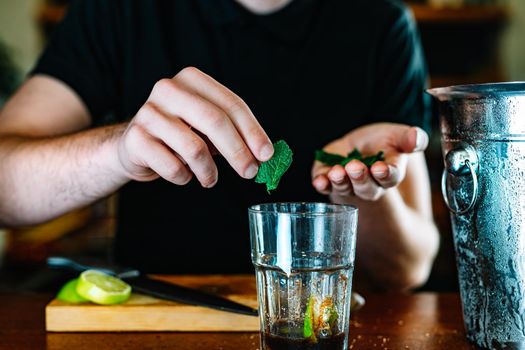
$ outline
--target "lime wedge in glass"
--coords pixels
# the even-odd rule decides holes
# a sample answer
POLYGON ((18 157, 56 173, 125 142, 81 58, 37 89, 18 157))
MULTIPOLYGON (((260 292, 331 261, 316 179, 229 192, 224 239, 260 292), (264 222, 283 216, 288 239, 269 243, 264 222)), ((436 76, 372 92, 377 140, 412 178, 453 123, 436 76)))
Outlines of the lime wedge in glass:
POLYGON ((97 304, 108 305, 121 303, 127 300, 131 293, 131 287, 123 281, 117 278, 95 270, 86 270, 79 277, 76 290, 79 295, 97 304))
POLYGON ((317 339, 315 333, 315 328, 314 305, 314 299, 312 295, 309 299, 305 313, 303 331, 303 336, 308 339, 313 343, 317 343, 317 339))
POLYGON ((78 278, 76 278, 69 281, 61 288, 56 297, 59 300, 69 303, 83 303, 89 301, 78 294, 76 290, 77 286, 78 278))

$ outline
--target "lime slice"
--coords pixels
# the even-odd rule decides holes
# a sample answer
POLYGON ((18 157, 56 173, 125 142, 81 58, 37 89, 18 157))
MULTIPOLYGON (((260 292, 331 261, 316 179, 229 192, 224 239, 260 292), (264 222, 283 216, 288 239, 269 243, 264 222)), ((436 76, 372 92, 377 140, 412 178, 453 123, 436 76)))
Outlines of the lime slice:
POLYGON ((108 305, 121 303, 127 300, 131 293, 131 288, 128 284, 117 278, 95 270, 87 270, 81 274, 78 281, 76 290, 79 295, 97 304, 108 305))
POLYGON ((78 278, 74 278, 76 279, 73 279, 68 282, 61 288, 56 297, 57 299, 68 303, 80 303, 86 302, 90 301, 86 299, 79 295, 76 290, 77 286, 78 278))
POLYGON ((303 335, 304 337, 309 339, 313 343, 317 343, 317 339, 315 333, 314 310, 314 300, 313 296, 310 296, 305 313, 303 329, 303 335))

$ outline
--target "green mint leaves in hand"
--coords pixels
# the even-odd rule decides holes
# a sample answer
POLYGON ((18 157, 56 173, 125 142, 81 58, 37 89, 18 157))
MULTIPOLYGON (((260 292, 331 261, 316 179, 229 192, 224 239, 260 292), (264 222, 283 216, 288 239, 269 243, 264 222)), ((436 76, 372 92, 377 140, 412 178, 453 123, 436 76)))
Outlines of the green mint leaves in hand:
POLYGON ((330 166, 339 165, 345 166, 349 162, 355 159, 360 161, 364 163, 368 168, 377 161, 384 161, 384 152, 380 150, 377 154, 370 156, 364 157, 358 149, 354 148, 355 149, 345 157, 341 155, 329 153, 322 150, 317 150, 315 153, 315 159, 325 164, 330 166))
POLYGON ((274 154, 272 158, 260 165, 255 181, 257 183, 265 183, 268 193, 277 188, 280 180, 283 175, 289 168, 292 162, 292 158, 293 154, 290 148, 285 141, 281 140, 274 144, 274 154))

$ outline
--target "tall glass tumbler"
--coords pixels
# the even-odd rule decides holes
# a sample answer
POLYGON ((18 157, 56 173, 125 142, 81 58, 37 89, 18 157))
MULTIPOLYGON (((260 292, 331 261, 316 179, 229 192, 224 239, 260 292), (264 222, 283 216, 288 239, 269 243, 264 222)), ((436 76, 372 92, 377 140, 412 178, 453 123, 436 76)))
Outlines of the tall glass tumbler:
POLYGON ((261 350, 298 349, 311 349, 342 350, 348 348, 348 335, 352 281, 354 262, 358 211, 355 207, 342 205, 319 203, 271 203, 251 206, 248 211, 250 227, 252 251, 252 260, 256 270, 257 286, 261 327, 261 350))

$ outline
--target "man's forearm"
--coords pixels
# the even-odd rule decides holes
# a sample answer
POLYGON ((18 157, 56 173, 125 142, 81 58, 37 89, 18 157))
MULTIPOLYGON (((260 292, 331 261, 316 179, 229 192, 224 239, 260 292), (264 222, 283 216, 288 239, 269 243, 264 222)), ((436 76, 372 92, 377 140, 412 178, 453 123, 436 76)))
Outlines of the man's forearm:
POLYGON ((37 139, 11 135, 0 135, 0 223, 12 226, 33 224, 46 221, 76 208, 82 207, 110 194, 129 180, 119 166, 117 147, 117 141, 127 125, 121 124, 63 136, 37 139))
POLYGON ((439 244, 439 237, 437 229, 432 220, 424 216, 406 204, 397 188, 391 188, 378 200, 373 202, 357 199, 352 200, 351 204, 356 205, 359 209, 359 235, 357 241, 357 252, 358 260, 356 264, 363 276, 367 276, 373 285, 382 288, 400 290, 416 287, 425 281, 429 272, 439 244))
POLYGON ((361 251, 360 256, 364 270, 371 272, 376 284, 390 287, 394 289, 403 289, 416 287, 426 280, 438 247, 439 237, 436 227, 431 219, 423 217, 420 213, 406 205, 398 189, 390 189, 374 206, 370 203, 360 205, 362 214, 361 219, 362 234, 359 238, 361 251))

